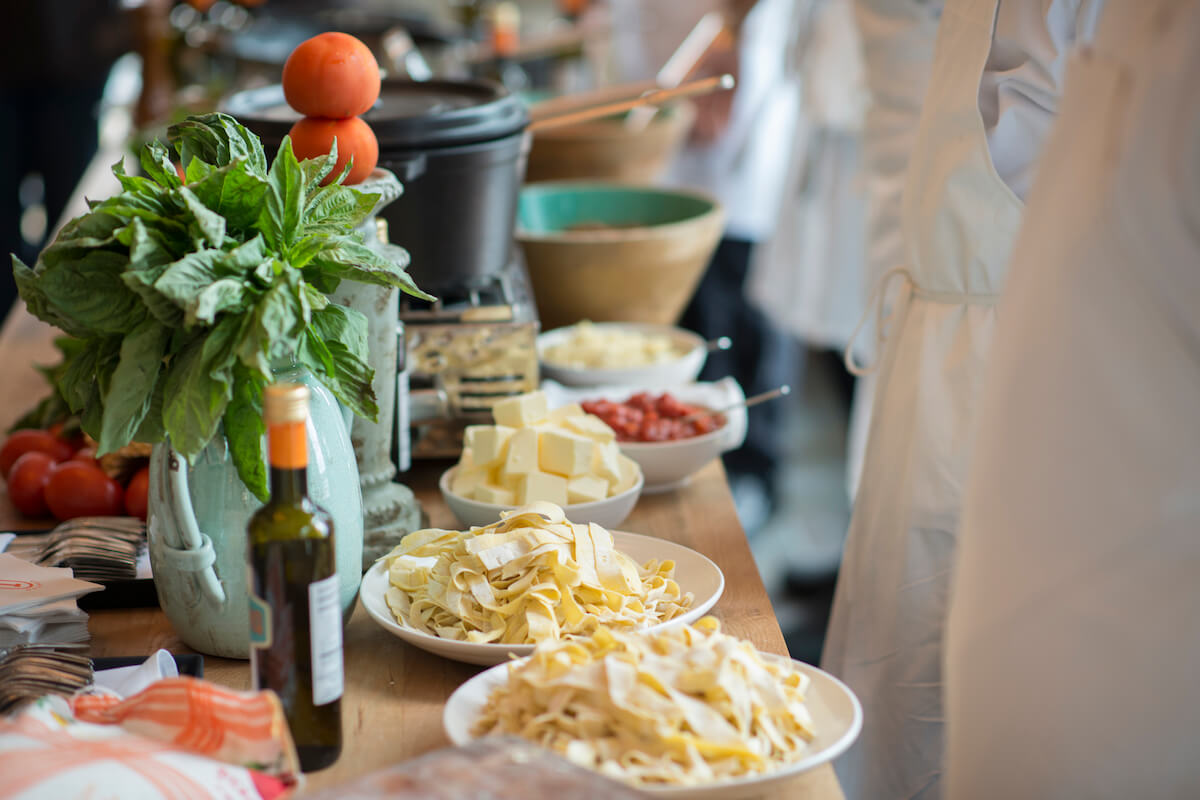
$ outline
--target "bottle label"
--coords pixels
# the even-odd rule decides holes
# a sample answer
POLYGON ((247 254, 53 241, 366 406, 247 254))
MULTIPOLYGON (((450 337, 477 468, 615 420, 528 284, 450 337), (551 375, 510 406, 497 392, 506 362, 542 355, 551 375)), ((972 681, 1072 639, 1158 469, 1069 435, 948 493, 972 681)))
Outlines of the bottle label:
POLYGON ((342 620, 339 596, 339 580, 336 574, 309 585, 309 603, 313 704, 318 707, 338 700, 343 695, 343 653, 342 620))

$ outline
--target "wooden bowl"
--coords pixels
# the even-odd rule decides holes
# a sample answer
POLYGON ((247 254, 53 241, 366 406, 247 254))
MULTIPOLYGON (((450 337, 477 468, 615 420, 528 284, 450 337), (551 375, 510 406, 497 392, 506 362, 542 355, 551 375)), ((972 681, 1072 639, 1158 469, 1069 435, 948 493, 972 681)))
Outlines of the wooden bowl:
POLYGON ((694 121, 695 112, 691 104, 681 103, 661 109, 642 130, 634 132, 624 126, 624 116, 612 117, 540 132, 533 136, 525 174, 526 182, 561 180, 594 179, 636 183, 651 183, 661 176, 677 152, 694 121))
POLYGON ((724 224, 724 211, 716 200, 699 192, 605 183, 551 182, 524 186, 519 203, 516 237, 522 248, 543 330, 563 326, 583 320, 675 324, 690 299, 720 239, 724 224))

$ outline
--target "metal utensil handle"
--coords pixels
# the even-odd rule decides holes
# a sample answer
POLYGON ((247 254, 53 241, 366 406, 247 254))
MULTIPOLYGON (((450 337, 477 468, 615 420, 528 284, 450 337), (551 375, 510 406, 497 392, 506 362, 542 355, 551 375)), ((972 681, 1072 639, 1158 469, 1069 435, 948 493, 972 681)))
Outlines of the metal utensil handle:
POLYGON ((732 75, 724 74, 685 83, 676 88, 650 91, 629 100, 601 104, 586 108, 574 109, 568 112, 546 115, 530 123, 528 130, 535 133, 541 131, 575 124, 612 115, 645 105, 666 103, 670 101, 734 88, 736 81, 732 75))
POLYGON ((741 402, 730 405, 725 408, 691 414, 676 418, 675 422, 687 422, 718 414, 724 414, 738 408, 748 408, 773 399, 790 394, 790 386, 785 384, 779 387, 750 397, 741 402))

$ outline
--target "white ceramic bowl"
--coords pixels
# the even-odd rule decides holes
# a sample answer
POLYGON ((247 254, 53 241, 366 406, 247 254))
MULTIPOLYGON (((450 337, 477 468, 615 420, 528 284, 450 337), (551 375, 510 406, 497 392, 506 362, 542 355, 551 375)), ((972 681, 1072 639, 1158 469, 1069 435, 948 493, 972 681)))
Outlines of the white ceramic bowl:
MULTIPOLYGON (((719 568, 707 557, 689 548, 664 539, 612 530, 615 548, 631 557, 637 563, 644 564, 652 559, 675 561, 675 578, 682 592, 693 594, 693 606, 677 618, 652 626, 646 630, 696 621, 711 609, 723 593, 724 577, 719 568)), ((389 584, 385 561, 381 558, 364 576, 360 592, 360 599, 369 616, 385 630, 417 647, 442 657, 462 662, 489 666, 507 662, 511 656, 523 657, 532 653, 534 644, 514 645, 467 642, 441 638, 415 629, 399 622, 387 604, 385 594, 389 584)))
POLYGON ((598 386, 609 385, 632 386, 670 386, 689 383, 696 380, 705 362, 708 350, 706 341, 695 333, 674 326, 643 323, 602 322, 593 324, 596 329, 634 331, 670 337, 684 355, 676 359, 648 365, 617 368, 591 368, 567 366, 546 361, 543 356, 547 349, 568 339, 574 333, 571 326, 551 330, 538 336, 537 347, 543 377, 568 386, 598 386))
MULTIPOLYGON (((763 659, 787 662, 810 677, 811 681, 805 700, 817 735, 807 756, 797 761, 781 765, 776 771, 696 786, 638 786, 638 790, 651 797, 671 798, 675 800, 746 800, 756 798, 792 796, 782 784, 819 765, 831 761, 849 748, 860 734, 863 720, 861 704, 851 690, 835 677, 813 666, 777 655, 763 653, 763 659)), ((508 664, 501 664, 482 672, 461 685, 449 698, 443 711, 443 726, 452 744, 462 745, 476 738, 471 731, 491 691, 507 681, 508 664)))
POLYGON ((618 442, 620 451, 639 464, 645 479, 644 494, 667 491, 684 485, 694 473, 725 452, 739 447, 745 439, 748 419, 745 408, 737 405, 745 401, 744 392, 735 379, 729 377, 713 383, 694 383, 681 386, 642 388, 620 387, 599 387, 589 388, 565 387, 549 382, 543 385, 552 408, 584 400, 607 399, 620 403, 639 391, 648 391, 654 394, 668 392, 684 403, 709 408, 726 408, 738 406, 725 414, 726 424, 710 433, 686 439, 663 442, 618 442))
MULTIPOLYGON (((644 485, 644 476, 639 473, 637 482, 631 489, 600 501, 567 505, 563 508, 569 520, 576 523, 593 522, 611 530, 618 527, 628 516, 634 507, 644 485)), ((462 524, 468 526, 482 526, 498 522, 502 511, 511 510, 518 507, 486 503, 454 494, 450 489, 456 466, 445 471, 439 480, 439 487, 444 500, 462 524)))

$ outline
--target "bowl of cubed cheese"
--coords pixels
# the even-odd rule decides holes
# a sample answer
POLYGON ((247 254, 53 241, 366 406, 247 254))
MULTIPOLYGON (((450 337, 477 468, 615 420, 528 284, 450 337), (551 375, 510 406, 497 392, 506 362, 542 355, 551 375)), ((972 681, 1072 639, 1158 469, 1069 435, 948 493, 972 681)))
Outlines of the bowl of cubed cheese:
POLYGON ((593 522, 609 529, 617 527, 632 512, 645 482, 639 464, 621 452, 612 429, 597 417, 586 413, 575 403, 549 410, 546 393, 537 391, 500 400, 493 407, 494 425, 469 425, 465 431, 463 453, 458 463, 442 474, 438 485, 448 506, 464 525, 480 526, 498 522, 502 511, 542 500, 564 507, 573 523, 593 522))

